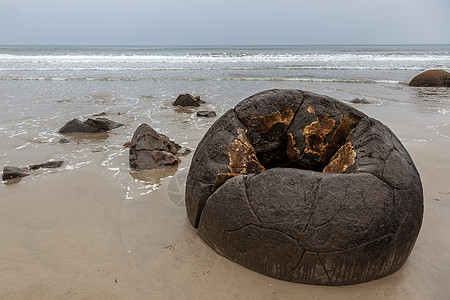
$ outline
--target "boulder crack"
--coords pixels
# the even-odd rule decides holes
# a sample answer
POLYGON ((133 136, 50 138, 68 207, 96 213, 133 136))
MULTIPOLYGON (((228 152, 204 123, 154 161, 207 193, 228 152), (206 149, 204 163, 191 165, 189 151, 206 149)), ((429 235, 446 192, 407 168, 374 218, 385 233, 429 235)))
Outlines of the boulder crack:
POLYGON ((322 266, 324 271, 328 278, 329 284, 332 285, 333 285, 333 283, 329 274, 323 262, 320 257, 320 256, 317 252, 313 252, 317 255, 317 257, 322 266))
POLYGON ((318 190, 319 190, 320 184, 322 180, 322 178, 319 178, 317 181, 314 193, 313 200, 311 207, 311 213, 309 217, 309 219, 307 223, 302 231, 299 236, 299 239, 308 228, 310 223, 311 223, 315 208, 318 190))
POLYGON ((305 97, 303 93, 304 92, 299 91, 302 95, 303 97, 296 111, 294 112, 292 121, 290 123, 286 128, 285 133, 289 132, 289 130, 298 112, 304 103, 305 97))
POLYGON ((300 246, 299 247, 302 251, 302 253, 299 259, 299 260, 293 268, 288 272, 288 276, 291 276, 293 273, 298 267, 302 261, 303 258, 306 251, 300 246))
MULTIPOLYGON (((395 235, 393 233, 389 233, 389 234, 384 235, 375 239, 369 241, 365 243, 355 246, 339 250, 329 251, 313 251, 319 254, 323 254, 340 253, 356 249, 360 247, 363 247, 370 244, 374 242, 385 238, 389 236, 393 236, 395 239, 395 235)), ((308 251, 310 250, 306 249, 304 250, 308 250, 308 251)))
POLYGON ((229 233, 237 232, 247 227, 252 226, 259 227, 257 228, 263 229, 260 225, 251 223, 244 225, 236 229, 224 230, 223 232, 224 234, 229 233))
POLYGON ((247 203, 248 203, 251 210, 253 214, 258 220, 261 225, 262 223, 260 218, 256 213, 254 207, 252 206, 248 192, 248 180, 250 180, 247 176, 245 179, 244 177, 245 192, 247 203))

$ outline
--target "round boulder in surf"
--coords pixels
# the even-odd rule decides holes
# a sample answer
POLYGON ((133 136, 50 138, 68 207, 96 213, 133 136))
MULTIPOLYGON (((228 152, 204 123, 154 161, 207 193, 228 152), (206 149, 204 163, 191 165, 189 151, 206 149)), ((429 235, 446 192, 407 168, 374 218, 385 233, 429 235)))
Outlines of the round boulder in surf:
POLYGON ((412 79, 409 84, 410 86, 419 87, 450 87, 450 73, 446 71, 442 70, 429 70, 419 74, 412 79))

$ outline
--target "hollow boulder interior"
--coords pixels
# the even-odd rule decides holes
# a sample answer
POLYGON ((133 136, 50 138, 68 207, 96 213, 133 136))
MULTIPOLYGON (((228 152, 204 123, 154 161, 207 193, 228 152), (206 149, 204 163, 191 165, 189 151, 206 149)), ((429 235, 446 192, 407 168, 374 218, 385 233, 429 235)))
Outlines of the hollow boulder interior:
POLYGON ((338 113, 333 116, 323 113, 317 115, 312 105, 304 109, 299 109, 295 114, 288 105, 281 114, 278 110, 272 114, 254 117, 247 121, 247 129, 238 131, 238 136, 228 147, 228 153, 230 173, 221 173, 217 175, 213 188, 213 192, 228 179, 237 175, 259 173, 272 168, 294 168, 329 173, 351 173, 352 169, 348 167, 353 165, 356 154, 348 138, 351 132, 357 125, 360 117, 348 112, 344 114, 338 113))

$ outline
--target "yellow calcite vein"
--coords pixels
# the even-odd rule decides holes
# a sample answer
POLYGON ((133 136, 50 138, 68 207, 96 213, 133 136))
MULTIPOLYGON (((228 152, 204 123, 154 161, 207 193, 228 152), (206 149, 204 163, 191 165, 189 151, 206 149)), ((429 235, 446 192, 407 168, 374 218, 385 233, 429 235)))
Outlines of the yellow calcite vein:
POLYGON ((282 112, 278 111, 273 112, 270 114, 251 118, 248 122, 249 126, 254 130, 261 134, 267 134, 274 125, 279 124, 284 124, 286 128, 290 125, 294 117, 293 104, 289 104, 282 112))
POLYGON ((219 187, 227 180, 233 177, 238 175, 255 173, 257 174, 262 172, 266 169, 260 164, 256 155, 256 152, 249 140, 247 134, 247 132, 242 129, 237 129, 238 133, 238 137, 228 146, 228 152, 227 154, 230 162, 228 167, 231 173, 219 173, 216 177, 213 184, 212 191, 214 191, 219 187))
POLYGON ((343 173, 351 166, 355 163, 356 154, 351 143, 348 142, 342 146, 335 154, 331 159, 330 162, 323 170, 324 173, 343 173))

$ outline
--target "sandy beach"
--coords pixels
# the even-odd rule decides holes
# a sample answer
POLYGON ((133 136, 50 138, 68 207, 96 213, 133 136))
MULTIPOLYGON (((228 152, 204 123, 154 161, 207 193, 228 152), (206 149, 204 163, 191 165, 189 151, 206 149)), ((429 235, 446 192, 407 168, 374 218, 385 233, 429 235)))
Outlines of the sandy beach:
MULTIPOLYGON (((415 247, 405 265, 397 272, 385 278, 367 283, 342 287, 311 286, 280 281, 250 271, 219 256, 202 241, 188 223, 183 205, 170 196, 175 179, 179 180, 186 176, 189 159, 184 159, 176 176, 162 180, 161 187, 150 194, 127 200, 125 192, 108 173, 94 168, 56 174, 46 173, 29 180, 25 179, 19 184, 1 185, 0 235, 4 241, 0 251, 0 298, 7 299, 204 299, 212 298, 223 299, 291 299, 295 298, 312 299, 446 299, 450 292, 450 236, 447 232, 450 222, 450 160, 448 156, 450 141, 439 140, 435 142, 409 142, 404 144, 416 163, 423 182, 425 209, 423 224, 415 247)), ((390 125, 405 135, 418 135, 411 129, 403 129, 406 120, 394 119, 390 125)), ((450 135, 450 128, 447 124, 439 133, 450 135)), ((376 108, 372 113, 376 115, 382 110, 376 108)))
POLYGON ((409 299, 448 299, 450 294, 450 158, 448 154, 450 147, 450 91, 446 89, 411 88, 405 83, 427 64, 448 64, 448 59, 439 48, 364 48, 359 49, 335 48, 218 49, 211 56, 210 49, 192 48, 189 55, 184 54, 185 49, 151 49, 143 54, 132 49, 122 55, 123 49, 17 48, 1 59, 6 70, 0 77, 0 166, 11 165, 21 167, 53 160, 66 161, 61 168, 36 170, 19 182, 1 181, 0 189, 0 299, 409 299), (195 149, 205 132, 217 118, 197 118, 196 110, 216 110, 218 117, 244 98, 263 90, 274 88, 297 88, 338 98, 386 124, 397 136, 409 152, 420 174, 424 191, 424 213, 423 224, 414 249, 403 267, 392 275, 367 283, 338 287, 314 286, 281 281, 250 271, 222 257, 203 242, 188 221, 183 201, 184 186, 192 155, 182 157, 178 167, 165 170, 137 172, 129 170, 128 149, 121 145, 130 140, 136 127, 145 122, 183 146, 195 149), (106 117, 126 125, 103 134, 63 136, 56 131, 72 118, 85 118, 106 111, 106 117), (171 105, 177 95, 188 92, 198 95, 207 102, 198 109, 178 109, 171 105), (350 104, 355 97, 368 99, 369 104, 350 104), (68 138, 69 144, 57 143, 62 136, 68 138))

